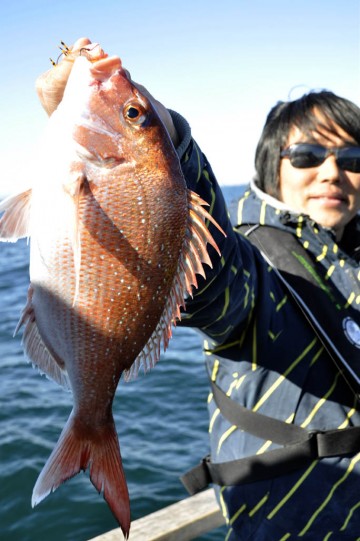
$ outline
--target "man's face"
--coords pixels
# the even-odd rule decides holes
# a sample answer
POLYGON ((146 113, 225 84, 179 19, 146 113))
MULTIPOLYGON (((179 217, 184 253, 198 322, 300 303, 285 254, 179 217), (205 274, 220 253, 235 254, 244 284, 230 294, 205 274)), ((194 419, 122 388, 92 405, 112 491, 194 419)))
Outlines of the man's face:
MULTIPOLYGON (((289 206, 291 210, 309 215, 311 219, 324 227, 333 229, 336 233, 337 240, 341 239, 344 228, 355 216, 360 209, 360 174, 340 169, 333 154, 330 154, 320 165, 303 169, 292 166, 289 158, 285 157, 280 160, 279 185, 279 199, 289 206)), ((311 140, 295 126, 290 132, 286 147, 296 143, 316 143, 328 148, 358 145, 345 131, 336 124, 332 124, 331 129, 327 130, 322 127, 311 135, 311 140)), ((320 119, 324 124, 324 117, 320 119)))

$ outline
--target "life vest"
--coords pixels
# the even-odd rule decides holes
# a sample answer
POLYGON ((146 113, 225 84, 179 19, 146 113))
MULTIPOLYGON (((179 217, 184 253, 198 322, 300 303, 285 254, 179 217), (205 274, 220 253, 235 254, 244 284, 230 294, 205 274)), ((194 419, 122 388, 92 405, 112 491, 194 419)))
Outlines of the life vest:
MULTIPOLYGON (((354 454, 360 451, 360 427, 322 431, 309 431, 296 425, 287 423, 247 409, 229 398, 213 381, 212 388, 214 399, 223 416, 230 422, 242 430, 265 440, 270 440, 283 447, 261 454, 221 463, 214 463, 208 455, 194 468, 180 478, 190 494, 194 494, 213 482, 222 486, 230 486, 263 480, 286 474, 303 467, 316 458, 354 454)), ((298 307, 326 349, 330 357, 344 377, 355 394, 360 398, 360 328, 350 312, 342 307, 344 303, 337 292, 329 288, 318 274, 310 256, 293 235, 274 227, 256 225, 251 227, 242 225, 236 229, 245 236, 256 246, 295 300, 298 307)))

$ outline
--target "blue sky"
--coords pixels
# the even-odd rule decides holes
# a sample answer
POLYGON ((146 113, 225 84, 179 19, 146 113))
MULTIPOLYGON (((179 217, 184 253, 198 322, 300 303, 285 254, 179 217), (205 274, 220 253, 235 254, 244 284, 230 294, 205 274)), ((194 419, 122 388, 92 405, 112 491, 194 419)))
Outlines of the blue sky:
POLYGON ((268 110, 278 101, 298 96, 311 89, 328 88, 360 105, 360 0, 303 0, 299 2, 280 0, 223 0, 216 2, 205 0, 185 0, 174 2, 167 0, 126 0, 80 0, 52 2, 45 0, 15 0, 2 3, 0 14, 1 83, 0 88, 0 154, 1 166, 0 193, 9 192, 25 179, 28 160, 37 139, 41 134, 47 119, 37 100, 34 88, 35 78, 50 67, 49 57, 56 59, 59 53, 57 46, 62 39, 69 45, 82 35, 100 43, 109 54, 118 54, 131 72, 133 79, 143 84, 165 105, 180 112, 188 119, 195 137, 210 161, 221 185, 246 183, 252 175, 255 147, 268 110))

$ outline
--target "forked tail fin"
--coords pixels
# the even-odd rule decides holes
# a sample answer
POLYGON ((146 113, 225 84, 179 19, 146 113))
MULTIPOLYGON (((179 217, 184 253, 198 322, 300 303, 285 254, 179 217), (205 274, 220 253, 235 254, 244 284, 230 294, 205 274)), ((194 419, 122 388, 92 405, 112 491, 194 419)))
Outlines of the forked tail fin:
POLYGON ((72 413, 62 432, 58 442, 39 476, 33 490, 32 501, 33 507, 39 503, 66 481, 80 472, 90 468, 90 479, 95 487, 104 497, 120 526, 127 540, 130 527, 130 507, 128 489, 122 464, 118 439, 113 421, 98 429, 87 430, 72 413))

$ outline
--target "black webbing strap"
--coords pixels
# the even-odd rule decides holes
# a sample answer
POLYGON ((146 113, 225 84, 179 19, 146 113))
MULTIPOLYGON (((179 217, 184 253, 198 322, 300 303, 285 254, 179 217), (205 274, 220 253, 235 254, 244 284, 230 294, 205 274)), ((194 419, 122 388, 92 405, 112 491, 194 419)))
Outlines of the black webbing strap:
POLYGON ((262 439, 272 441, 277 444, 286 445, 292 444, 308 438, 308 431, 296 425, 287 423, 253 411, 232 400, 219 387, 214 381, 211 382, 214 399, 223 416, 232 424, 249 433, 262 439))
MULTIPOLYGON (((339 370, 343 375, 356 395, 360 398, 360 348, 359 344, 348 339, 344 330, 345 321, 351 320, 351 308, 341 308, 345 301, 334 288, 330 290, 329 283, 325 286, 324 281, 317 275, 314 263, 310 256, 293 235, 274 227, 254 225, 253 227, 241 226, 237 228, 254 245, 260 250, 264 258, 273 268, 296 301, 298 306, 315 332, 339 370), (337 308, 335 309, 335 296, 337 301, 337 308)), ((358 317, 353 314, 355 326, 358 317)))
POLYGON ((353 427, 341 430, 317 431, 309 432, 303 428, 280 421, 244 408, 230 399, 217 385, 213 383, 214 398, 223 415, 233 424, 254 435, 286 446, 265 453, 223 463, 213 463, 208 455, 199 464, 181 477, 181 481, 190 494, 194 494, 207 487, 211 482, 223 486, 232 486, 252 482, 269 479, 286 474, 308 465, 310 461, 320 458, 353 454, 360 450, 360 427, 353 427))

